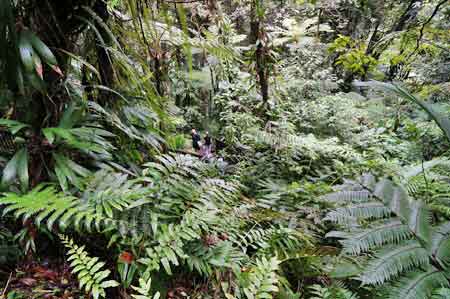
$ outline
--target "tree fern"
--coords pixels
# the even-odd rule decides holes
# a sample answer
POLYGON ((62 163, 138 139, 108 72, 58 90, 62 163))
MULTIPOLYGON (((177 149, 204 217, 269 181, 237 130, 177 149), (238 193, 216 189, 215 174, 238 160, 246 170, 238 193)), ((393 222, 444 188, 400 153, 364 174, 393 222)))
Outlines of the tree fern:
POLYGON ((102 298, 106 298, 105 288, 115 287, 120 284, 114 280, 106 280, 112 271, 108 270, 103 270, 105 263, 99 261, 99 258, 95 257, 93 258, 88 256, 88 253, 84 250, 84 246, 79 247, 78 245, 74 244, 73 240, 66 236, 60 234, 60 238, 64 245, 69 250, 67 253, 72 273, 77 275, 77 279, 79 280, 79 287, 83 289, 88 293, 91 293, 94 299, 102 298))

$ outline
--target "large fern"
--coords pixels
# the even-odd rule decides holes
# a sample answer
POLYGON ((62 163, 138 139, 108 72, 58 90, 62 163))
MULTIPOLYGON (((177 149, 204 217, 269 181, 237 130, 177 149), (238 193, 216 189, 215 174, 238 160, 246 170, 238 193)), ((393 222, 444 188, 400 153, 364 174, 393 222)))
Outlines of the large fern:
POLYGON ((343 246, 343 253, 360 256, 370 253, 371 255, 357 278, 364 284, 381 285, 389 285, 386 289, 389 298, 427 298, 435 287, 448 285, 445 275, 450 252, 447 245, 450 239, 450 223, 444 223, 438 226, 432 226, 429 209, 423 202, 411 199, 403 189, 388 180, 375 181, 374 177, 367 175, 357 182, 349 182, 337 192, 326 196, 326 200, 343 206, 328 213, 326 219, 339 224, 344 230, 331 232, 326 236, 338 238, 343 246))
POLYGON ((12 193, 5 193, 0 199, 0 205, 5 206, 3 210, 3 215, 9 214, 13 213, 15 218, 22 218, 23 220, 32 219, 38 226, 45 222, 49 230, 52 230, 55 223, 62 228, 70 226, 79 229, 91 229, 94 225, 99 226, 109 222, 106 218, 100 217, 93 208, 83 205, 76 197, 67 195, 57 191, 54 187, 41 185, 35 188, 31 191, 23 195, 12 193))

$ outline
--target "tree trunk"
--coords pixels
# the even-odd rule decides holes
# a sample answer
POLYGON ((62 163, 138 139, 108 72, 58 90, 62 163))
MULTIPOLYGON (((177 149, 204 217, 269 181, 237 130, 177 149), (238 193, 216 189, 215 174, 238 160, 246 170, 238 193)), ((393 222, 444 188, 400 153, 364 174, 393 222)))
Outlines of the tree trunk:
POLYGON ((269 99, 268 71, 266 68, 266 37, 261 26, 261 19, 259 15, 257 10, 262 4, 262 0, 252 0, 251 5, 250 38, 249 36, 250 43, 256 45, 255 54, 256 69, 260 90, 260 91, 264 104, 265 106, 269 99))
MULTIPOLYGON (((100 33, 105 44, 103 46, 101 40, 96 36, 96 46, 98 65, 101 80, 101 84, 108 87, 112 87, 114 79, 113 75, 114 73, 111 58, 106 47, 111 45, 111 41, 106 31, 105 33, 103 28, 99 28, 100 33)), ((101 19, 106 24, 109 19, 109 14, 107 8, 107 3, 100 0, 97 0, 94 7, 95 12, 101 19)), ((98 102, 103 106, 107 105, 110 101, 111 95, 108 91, 100 90, 99 93, 98 102)))
MULTIPOLYGON (((411 26, 411 25, 417 18, 419 12, 423 5, 423 0, 412 0, 398 21, 394 22, 394 24, 390 30, 385 35, 404 30, 411 26)), ((373 52, 373 57, 378 60, 383 52, 390 46, 390 42, 386 42, 381 48, 373 52)), ((379 41, 380 38, 376 39, 375 43, 379 41)), ((393 39, 389 40, 392 41, 393 39)))

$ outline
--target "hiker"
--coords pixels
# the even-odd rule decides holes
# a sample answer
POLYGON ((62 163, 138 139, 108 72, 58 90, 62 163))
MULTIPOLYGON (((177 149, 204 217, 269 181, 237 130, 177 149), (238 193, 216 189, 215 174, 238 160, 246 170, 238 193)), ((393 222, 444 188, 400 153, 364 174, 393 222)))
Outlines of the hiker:
POLYGON ((191 132, 192 142, 192 147, 197 151, 201 150, 200 149, 200 145, 199 142, 201 139, 200 135, 197 132, 194 128, 193 128, 191 132))
POLYGON ((209 136, 209 132, 207 131, 206 130, 204 138, 205 154, 208 155, 211 153, 211 145, 212 145, 211 141, 211 137, 209 136))

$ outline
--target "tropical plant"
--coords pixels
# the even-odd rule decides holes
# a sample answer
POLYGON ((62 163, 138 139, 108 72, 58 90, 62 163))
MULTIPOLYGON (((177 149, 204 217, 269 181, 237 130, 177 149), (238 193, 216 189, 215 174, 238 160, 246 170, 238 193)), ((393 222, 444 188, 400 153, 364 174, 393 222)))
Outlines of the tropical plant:
POLYGON ((357 299, 358 297, 357 295, 339 285, 334 285, 326 287, 322 287, 321 285, 313 285, 308 289, 310 289, 312 297, 309 298, 314 299, 329 299, 333 298, 340 299, 357 299))
POLYGON ((160 297, 160 293, 158 292, 153 295, 151 293, 151 279, 150 277, 147 281, 140 277, 139 282, 139 287, 132 286, 132 288, 138 293, 132 295, 132 298, 139 299, 159 299, 160 297))
POLYGON ((0 265, 4 265, 16 261, 20 258, 22 253, 16 241, 14 236, 11 231, 4 227, 0 227, 0 252, 1 256, 0 261, 0 265))
POLYGON ((424 101, 416 97, 409 92, 404 88, 396 84, 387 83, 375 81, 371 81, 367 82, 359 82, 353 83, 357 86, 366 87, 372 87, 379 88, 390 91, 395 93, 401 97, 419 106, 422 110, 426 112, 429 117, 437 124, 444 133, 448 141, 450 142, 450 119, 446 116, 435 110, 435 109, 431 104, 424 101))
POLYGON ((67 253, 68 257, 67 261, 70 262, 70 265, 72 273, 76 274, 79 281, 79 287, 84 289, 86 293, 92 294, 93 299, 106 298, 105 288, 115 287, 120 284, 114 280, 106 280, 112 271, 102 269, 105 265, 105 263, 100 261, 98 257, 90 257, 84 249, 84 246, 79 246, 73 243, 75 242, 67 236, 60 235, 60 239, 66 248, 69 249, 67 253))
POLYGON ((0 117, 0 267, 1 298, 42 298, 42 290, 52 289, 44 297, 76 297, 80 292, 90 298, 221 298, 234 299, 277 298, 282 299, 317 298, 445 298, 448 288, 450 198, 447 138, 450 139, 448 92, 448 17, 447 0, 375 1, 260 1, 209 1, 77 0, 58 1, 2 0, 0 4, 0 117), (187 154, 185 133, 193 127, 209 132, 215 143, 213 156, 207 162, 187 154), (350 88, 353 78, 400 79, 403 86, 369 82, 362 84, 379 86, 394 91, 394 95, 350 88), (378 182, 368 175, 356 182, 345 180, 368 171, 386 179, 378 182), (61 256, 61 242, 67 250, 68 264, 61 256), (410 94, 407 89, 429 99, 425 102, 410 94), (326 196, 337 183, 339 192, 326 196))
POLYGON ((339 191, 326 196, 326 200, 343 206, 328 213, 325 219, 339 224, 344 230, 329 232, 326 237, 339 239, 342 246, 342 254, 352 255, 359 258, 363 265, 355 279, 360 280, 363 285, 379 285, 383 287, 384 298, 395 298, 399 296, 406 298, 427 298, 436 288, 448 285, 446 277, 448 253, 447 246, 449 239, 449 222, 432 224, 428 206, 419 200, 415 200, 409 197, 404 189, 385 179, 377 182, 373 176, 367 174, 358 181, 350 181, 341 187, 339 191))

